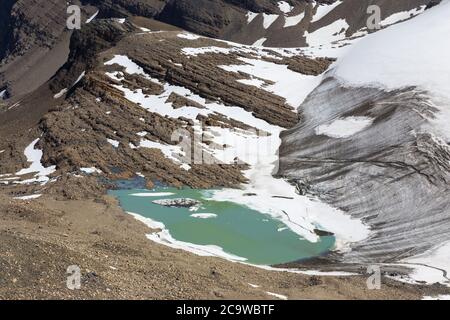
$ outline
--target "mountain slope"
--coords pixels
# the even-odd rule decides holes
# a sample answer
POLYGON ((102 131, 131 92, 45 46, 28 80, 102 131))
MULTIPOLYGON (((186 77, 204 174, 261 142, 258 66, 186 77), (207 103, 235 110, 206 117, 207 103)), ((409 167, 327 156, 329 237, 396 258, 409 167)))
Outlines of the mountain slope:
MULTIPOLYGON (((435 47, 448 31, 448 0, 432 8, 429 0, 356 1, 180 0, 82 1, 83 21, 93 17, 81 30, 69 31, 64 28, 65 2, 56 0, 40 7, 34 0, 1 3, 6 20, 0 22, 7 31, 0 35, 0 46, 4 55, 0 69, 0 198, 13 203, 3 207, 0 218, 11 223, 11 211, 35 218, 15 202, 38 203, 35 211, 42 213, 46 202, 91 199, 112 206, 103 196, 113 186, 113 181, 134 179, 140 188, 164 184, 197 188, 225 188, 214 193, 214 197, 245 205, 277 219, 304 239, 313 242, 320 241, 322 234, 334 234, 337 249, 325 257, 295 266, 362 272, 366 263, 393 263, 383 266, 390 275, 406 273, 405 265, 430 264, 438 276, 429 282, 446 282, 443 266, 425 258, 409 260, 449 240, 449 160, 447 117, 439 114, 448 109, 448 101, 439 94, 447 89, 448 46, 435 47), (365 29, 368 3, 381 5, 384 30, 371 34, 365 29), (189 145, 180 146, 180 138, 193 137, 189 145), (407 22, 390 26, 421 14, 407 22), (28 19, 35 12, 38 20, 28 19)), ((401 287, 396 294, 414 296, 418 287, 401 287)), ((24 243, 22 238, 6 235, 5 240, 24 243)), ((24 235, 38 227, 24 223, 24 235)), ((48 223, 49 234, 61 231, 48 223)), ((37 215, 38 223, 46 217, 37 215)))

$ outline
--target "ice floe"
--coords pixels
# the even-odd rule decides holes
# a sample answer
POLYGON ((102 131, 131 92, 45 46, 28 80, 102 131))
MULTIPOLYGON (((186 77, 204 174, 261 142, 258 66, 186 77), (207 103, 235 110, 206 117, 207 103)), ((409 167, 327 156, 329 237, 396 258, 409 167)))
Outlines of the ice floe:
POLYGON ((278 6, 281 12, 284 12, 282 13, 287 14, 291 12, 294 8, 294 7, 287 2, 285 1, 279 1, 278 4, 278 6))
POLYGON ((318 47, 318 46, 330 44, 338 41, 346 39, 346 31, 349 27, 349 25, 345 19, 339 19, 332 23, 319 29, 312 32, 305 31, 304 35, 309 46, 314 47, 318 47))
POLYGON ((89 167, 91 168, 80 168, 80 171, 86 174, 101 174, 102 172, 102 171, 94 167, 89 167))
POLYGON ((34 194, 36 195, 32 195, 24 196, 14 197, 14 199, 19 200, 33 200, 41 197, 43 195, 39 194, 34 194))
POLYGON ((316 11, 311 22, 316 22, 320 20, 330 13, 331 12, 337 7, 344 2, 342 1, 337 1, 331 4, 318 4, 316 11))
POLYGON ((281 300, 288 300, 288 297, 284 295, 279 294, 270 292, 265 292, 269 295, 281 300))
POLYGON ((88 24, 94 20, 97 16, 99 13, 99 11, 96 12, 90 17, 86 20, 86 24, 88 24))
POLYGON ((399 12, 395 13, 388 17, 384 19, 380 22, 380 25, 384 27, 387 26, 409 19, 415 16, 424 12, 426 7, 425 5, 413 9, 412 10, 399 12))

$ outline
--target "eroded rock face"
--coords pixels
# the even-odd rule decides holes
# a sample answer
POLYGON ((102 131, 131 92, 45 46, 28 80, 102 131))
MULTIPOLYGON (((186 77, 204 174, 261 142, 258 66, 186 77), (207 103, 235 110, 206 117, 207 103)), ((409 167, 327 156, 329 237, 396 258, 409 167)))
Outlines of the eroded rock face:
POLYGON ((420 253, 450 239, 450 191, 448 187, 450 180, 450 153, 448 145, 428 132, 429 122, 437 111, 432 105, 426 93, 410 88, 399 91, 388 92, 367 88, 343 88, 336 80, 328 79, 315 90, 299 110, 302 120, 297 126, 283 134, 283 142, 280 152, 280 175, 308 185, 308 193, 317 195, 323 200, 364 221, 373 231, 372 236, 363 242, 354 245, 353 251, 344 255, 344 260, 354 262, 388 262, 420 253), (361 131, 347 137, 338 138, 317 133, 317 127, 348 117, 365 117, 372 120, 372 124, 361 131))

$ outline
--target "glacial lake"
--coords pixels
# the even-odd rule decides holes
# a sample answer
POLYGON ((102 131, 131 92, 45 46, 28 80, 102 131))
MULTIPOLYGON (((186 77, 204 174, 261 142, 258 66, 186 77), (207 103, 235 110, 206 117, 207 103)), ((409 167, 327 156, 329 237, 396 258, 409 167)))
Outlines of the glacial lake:
POLYGON ((173 238, 180 241, 197 245, 221 247, 225 253, 247 259, 247 263, 262 265, 271 265, 295 261, 322 255, 333 248, 335 241, 334 237, 330 236, 321 237, 317 243, 312 243, 304 239, 289 229, 281 222, 267 215, 235 203, 207 200, 211 191, 205 190, 181 189, 160 187, 153 190, 139 189, 113 190, 109 192, 120 201, 120 205, 126 212, 130 212, 163 224, 173 238), (202 201, 197 211, 192 211, 188 208, 172 208, 153 203, 154 200, 173 199, 180 198, 187 198, 202 201))

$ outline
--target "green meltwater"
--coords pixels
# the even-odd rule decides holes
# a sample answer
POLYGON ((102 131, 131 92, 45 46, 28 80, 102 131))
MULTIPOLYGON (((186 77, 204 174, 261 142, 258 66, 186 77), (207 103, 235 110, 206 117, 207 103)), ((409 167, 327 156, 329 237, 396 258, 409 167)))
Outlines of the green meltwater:
POLYGON ((204 246, 211 246, 220 247, 225 253, 243 258, 249 263, 261 265, 272 265, 290 262, 320 256, 333 248, 335 241, 334 237, 330 236, 321 237, 317 243, 311 243, 289 229, 286 225, 270 216, 235 203, 207 200, 212 191, 204 190, 180 189, 160 187, 153 190, 146 190, 138 189, 110 191, 110 194, 119 199, 121 206, 125 211, 130 212, 163 224, 173 239, 181 242, 204 246), (161 200, 172 200, 174 199, 191 199, 201 202, 195 207, 170 207, 155 203, 161 200))

